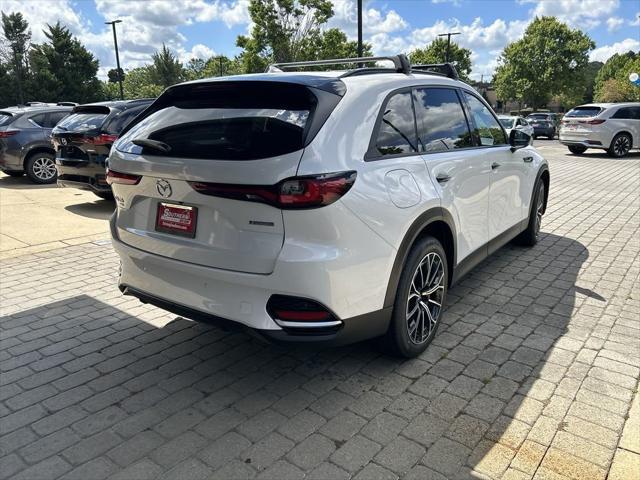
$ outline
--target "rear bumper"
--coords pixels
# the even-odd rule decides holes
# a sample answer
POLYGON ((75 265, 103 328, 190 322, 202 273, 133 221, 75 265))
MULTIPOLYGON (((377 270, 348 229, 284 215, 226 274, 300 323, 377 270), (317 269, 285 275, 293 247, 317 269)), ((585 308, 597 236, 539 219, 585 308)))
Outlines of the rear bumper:
MULTIPOLYGON (((225 326, 246 329, 275 341, 316 342, 334 345, 350 343, 382 335, 387 331, 392 309, 384 309, 383 304, 392 262, 395 257, 393 250, 381 241, 371 240, 368 251, 368 261, 346 255, 328 258, 300 245, 284 246, 272 274, 253 274, 220 269, 195 264, 144 251, 126 244, 118 238, 115 213, 110 222, 114 248, 120 257, 122 266, 119 285, 122 290, 147 302, 191 319, 225 326), (328 332, 321 328, 312 332, 280 327, 267 312, 267 303, 272 295, 283 295, 303 298, 318 302, 329 309, 342 324, 341 328, 328 332)), ((352 229, 362 238, 362 233, 352 222, 352 229)), ((350 255, 355 249, 344 249, 350 255)))
POLYGON ((97 192, 110 192, 111 188, 106 182, 106 171, 104 159, 96 161, 81 160, 61 158, 56 158, 56 168, 58 172, 58 185, 64 187, 70 187, 97 192))
POLYGON ((381 335, 386 332, 391 318, 392 308, 387 308, 344 320, 340 329, 330 333, 313 333, 297 334, 280 329, 262 329, 252 328, 241 323, 204 312, 164 299, 159 298, 131 287, 120 285, 120 290, 126 295, 134 296, 144 303, 150 304, 188 319, 213 325, 224 330, 237 331, 242 331, 266 341, 276 343, 296 343, 317 344, 325 346, 335 346, 346 345, 381 335))

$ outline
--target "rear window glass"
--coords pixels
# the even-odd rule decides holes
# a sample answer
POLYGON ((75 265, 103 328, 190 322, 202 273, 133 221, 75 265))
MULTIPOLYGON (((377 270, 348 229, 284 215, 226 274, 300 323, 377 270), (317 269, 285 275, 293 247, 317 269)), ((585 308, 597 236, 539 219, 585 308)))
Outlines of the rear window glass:
POLYGON ((143 105, 145 106, 136 107, 125 110, 119 113, 112 118, 104 127, 105 131, 109 133, 118 135, 126 126, 130 122, 140 113, 145 109, 147 105, 143 105))
POLYGON ((464 112, 457 94, 454 90, 446 88, 417 88, 415 92, 415 105, 419 138, 422 146, 421 150, 429 153, 461 148, 467 148, 472 146, 472 140, 464 112))
POLYGON ((500 123, 506 128, 512 128, 513 126, 513 119, 503 118, 499 118, 500 123))
POLYGON ((61 121, 56 127, 69 131, 84 131, 97 129, 101 126, 107 115, 106 113, 76 113, 70 115, 61 121))
POLYGON ((599 107, 576 107, 565 114, 565 117, 591 117, 596 116, 603 110, 599 107))
POLYGON ((0 113, 0 126, 10 124, 13 118, 13 115, 5 113, 0 113))
POLYGON ((173 98, 166 98, 157 106, 158 110, 143 119, 126 132, 125 137, 129 142, 138 139, 149 139, 167 144, 169 151, 161 151, 148 147, 133 149, 127 141, 127 151, 149 155, 204 159, 229 160, 254 160, 287 154, 303 148, 305 130, 312 118, 316 104, 316 97, 305 87, 288 84, 270 84, 257 87, 238 83, 233 85, 221 83, 217 84, 204 84, 175 94, 173 98))

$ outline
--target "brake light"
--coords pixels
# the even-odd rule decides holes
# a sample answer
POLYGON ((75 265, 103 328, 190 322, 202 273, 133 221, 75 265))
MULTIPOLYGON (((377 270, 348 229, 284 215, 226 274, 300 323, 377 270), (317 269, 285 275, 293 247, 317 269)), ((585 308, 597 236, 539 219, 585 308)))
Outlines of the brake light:
POLYGON ((106 182, 110 185, 117 184, 132 185, 136 185, 141 181, 142 176, 138 175, 129 174, 118 172, 108 169, 106 176, 106 182))
POLYGON ((343 172, 312 176, 296 177, 284 180, 275 185, 240 185, 197 182, 189 182, 193 189, 202 194, 219 197, 268 204, 283 209, 296 209, 315 208, 332 204, 349 191, 355 181, 356 171, 343 172))
POLYGON ((92 137, 87 137, 86 142, 96 145, 100 145, 113 144, 118 137, 117 135, 107 134, 102 134, 92 137))
POLYGON ((580 120, 579 123, 584 124, 594 125, 598 125, 604 123, 605 121, 605 119, 595 119, 593 120, 580 120))
POLYGON ((0 138, 7 138, 16 134, 19 133, 19 130, 8 130, 6 131, 0 131, 0 138))

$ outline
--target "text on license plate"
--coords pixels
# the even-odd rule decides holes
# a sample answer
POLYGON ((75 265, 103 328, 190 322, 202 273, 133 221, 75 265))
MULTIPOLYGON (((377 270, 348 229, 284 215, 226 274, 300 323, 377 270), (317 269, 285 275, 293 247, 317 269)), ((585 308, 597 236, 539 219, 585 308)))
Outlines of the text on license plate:
POLYGON ((158 206, 156 221, 156 230, 162 232, 185 236, 194 238, 196 229, 197 208, 192 206, 188 206, 164 203, 160 202, 158 206))

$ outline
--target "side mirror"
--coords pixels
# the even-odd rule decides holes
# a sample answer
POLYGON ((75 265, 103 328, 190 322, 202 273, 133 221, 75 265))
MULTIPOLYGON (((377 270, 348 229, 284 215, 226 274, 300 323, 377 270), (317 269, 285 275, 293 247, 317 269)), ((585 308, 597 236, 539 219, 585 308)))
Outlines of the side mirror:
POLYGON ((513 128, 510 132, 509 139, 509 143, 511 146, 511 151, 513 152, 521 148, 525 147, 529 145, 531 141, 531 136, 521 130, 513 128))

